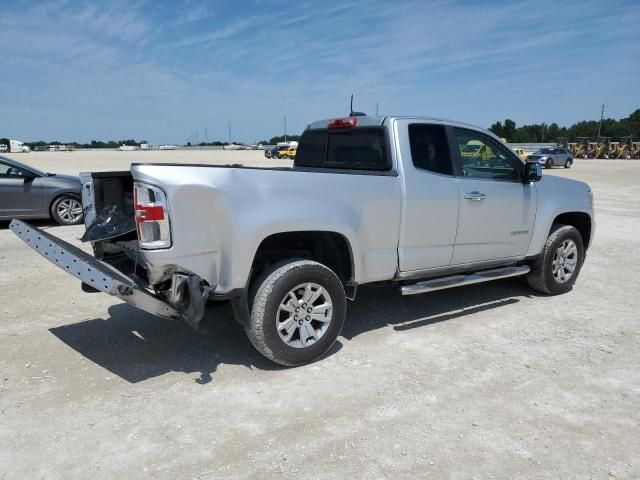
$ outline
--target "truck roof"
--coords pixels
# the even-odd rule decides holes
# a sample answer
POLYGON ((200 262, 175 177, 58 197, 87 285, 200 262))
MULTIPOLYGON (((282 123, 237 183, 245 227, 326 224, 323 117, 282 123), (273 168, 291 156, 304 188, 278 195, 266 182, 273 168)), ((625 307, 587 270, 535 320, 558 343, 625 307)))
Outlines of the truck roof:
MULTIPOLYGON (((481 130, 486 132, 487 128, 465 122, 437 117, 409 115, 392 115, 376 116, 367 115, 363 116, 357 116, 357 124, 356 128, 361 127, 381 126, 388 120, 397 120, 395 119, 412 120, 429 121, 437 123, 442 123, 468 127, 481 130)), ((315 121, 307 125, 307 129, 316 129, 327 128, 327 125, 332 121, 338 118, 350 118, 347 116, 343 117, 337 117, 315 121)))

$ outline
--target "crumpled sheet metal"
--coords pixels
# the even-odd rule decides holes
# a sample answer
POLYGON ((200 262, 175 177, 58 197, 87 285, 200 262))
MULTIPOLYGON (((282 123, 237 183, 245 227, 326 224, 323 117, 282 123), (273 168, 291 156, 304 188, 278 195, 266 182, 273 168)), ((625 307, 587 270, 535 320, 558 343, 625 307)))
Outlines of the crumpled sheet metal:
POLYGON ((128 215, 121 211, 117 204, 109 207, 105 207, 95 218, 91 224, 86 230, 84 234, 81 238, 82 242, 106 240, 115 238, 131 232, 135 231, 135 220, 134 216, 128 215))

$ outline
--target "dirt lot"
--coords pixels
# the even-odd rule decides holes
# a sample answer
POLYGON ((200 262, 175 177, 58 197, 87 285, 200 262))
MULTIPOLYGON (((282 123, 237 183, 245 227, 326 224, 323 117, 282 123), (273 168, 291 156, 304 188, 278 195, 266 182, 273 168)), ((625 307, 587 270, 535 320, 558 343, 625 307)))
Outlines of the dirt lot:
MULTIPOLYGON (((255 478, 390 478, 479 479, 548 478, 640 478, 640 316, 638 272, 640 268, 640 161, 586 161, 550 173, 589 181, 596 195, 597 234, 576 287, 570 294, 551 298, 534 294, 520 278, 405 298, 392 288, 361 288, 357 301, 349 306, 348 321, 337 346, 324 360, 296 369, 279 369, 255 352, 225 306, 212 308, 205 321, 207 334, 199 334, 180 323, 157 319, 101 294, 82 294, 78 282, 33 253, 2 224, 0 228, 0 478, 255 478)), ((150 152, 110 152, 93 157, 84 151, 65 154, 32 154, 14 157, 52 171, 75 173, 80 170, 125 168, 150 152)), ((261 162, 258 152, 201 153, 157 152, 166 159, 261 162)), ((62 228, 38 222, 54 234, 77 243, 82 227, 62 228)))

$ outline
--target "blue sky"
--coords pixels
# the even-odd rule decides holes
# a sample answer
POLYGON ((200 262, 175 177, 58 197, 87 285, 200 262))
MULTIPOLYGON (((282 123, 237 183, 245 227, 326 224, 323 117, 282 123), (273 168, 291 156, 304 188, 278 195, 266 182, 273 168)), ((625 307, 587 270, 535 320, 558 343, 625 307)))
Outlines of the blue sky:
POLYGON ((638 0, 580 1, 543 0, 516 2, 389 0, 348 1, 216 0, 211 2, 122 0, 84 2, 79 0, 23 1, 0 0, 0 135, 26 140, 76 140, 136 138, 158 143, 187 141, 197 132, 201 141, 206 126, 209 140, 227 139, 227 123, 231 121, 234 140, 249 142, 281 134, 286 113, 289 133, 299 133, 309 121, 347 114, 349 94, 355 93, 357 109, 373 114, 378 101, 381 113, 436 115, 486 126, 510 116, 517 124, 556 121, 562 125, 598 117, 600 105, 605 102, 607 115, 618 119, 640 107, 640 4, 638 0))

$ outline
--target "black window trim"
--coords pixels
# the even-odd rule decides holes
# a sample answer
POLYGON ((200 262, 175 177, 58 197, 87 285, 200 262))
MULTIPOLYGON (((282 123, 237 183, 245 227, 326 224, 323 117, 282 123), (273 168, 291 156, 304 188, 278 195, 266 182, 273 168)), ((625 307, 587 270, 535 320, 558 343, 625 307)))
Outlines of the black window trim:
POLYGON ((450 147, 455 147, 453 151, 454 163, 454 172, 456 172, 456 177, 467 179, 516 183, 523 183, 524 175, 524 162, 508 148, 508 147, 486 133, 482 131, 463 127, 449 125, 450 147), (460 131, 483 136, 488 138, 489 140, 497 145, 502 145, 507 154, 513 159, 517 166, 516 168, 518 175, 517 179, 480 178, 464 176, 463 171, 463 163, 456 137, 456 131, 460 131))

